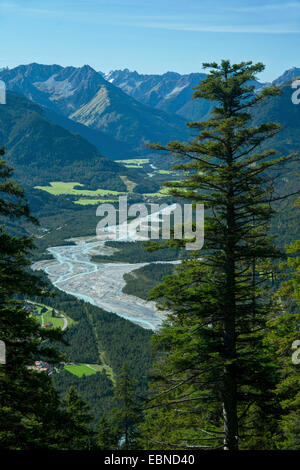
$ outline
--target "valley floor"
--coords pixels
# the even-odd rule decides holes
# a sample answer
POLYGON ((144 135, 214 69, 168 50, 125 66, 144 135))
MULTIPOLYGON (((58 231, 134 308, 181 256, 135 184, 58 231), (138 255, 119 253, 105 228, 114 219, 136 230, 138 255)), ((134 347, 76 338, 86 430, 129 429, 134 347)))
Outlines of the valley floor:
MULTIPOLYGON (((94 241, 90 238, 84 239, 80 238, 75 245, 55 247, 49 248, 49 252, 54 256, 55 260, 38 261, 33 267, 36 271, 41 269, 45 271, 54 285, 58 288, 81 299, 89 302, 107 311, 113 312, 145 328, 157 330, 164 317, 164 312, 158 310, 154 302, 149 302, 134 296, 125 294, 122 290, 126 283, 123 276, 140 267, 144 266, 149 263, 106 263, 100 264, 90 261, 89 255, 98 254, 109 255, 113 250, 105 245, 105 241, 94 241)), ((76 243, 76 238, 71 241, 76 243)))

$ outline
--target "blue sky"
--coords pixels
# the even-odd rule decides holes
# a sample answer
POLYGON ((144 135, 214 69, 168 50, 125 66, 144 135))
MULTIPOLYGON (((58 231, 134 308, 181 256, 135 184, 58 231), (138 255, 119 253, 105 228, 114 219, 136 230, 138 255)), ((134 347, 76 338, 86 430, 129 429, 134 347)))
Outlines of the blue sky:
POLYGON ((7 66, 11 67, 32 62, 78 66, 89 64, 97 70, 107 72, 113 69, 127 68, 143 73, 163 73, 167 71, 186 73, 201 71, 202 62, 227 58, 234 62, 245 60, 262 61, 266 66, 266 70, 261 76, 261 80, 273 80, 285 70, 294 66, 300 67, 300 1, 285 0, 97 0, 0 0, 0 29, 1 33, 0 54, 0 67, 7 66))

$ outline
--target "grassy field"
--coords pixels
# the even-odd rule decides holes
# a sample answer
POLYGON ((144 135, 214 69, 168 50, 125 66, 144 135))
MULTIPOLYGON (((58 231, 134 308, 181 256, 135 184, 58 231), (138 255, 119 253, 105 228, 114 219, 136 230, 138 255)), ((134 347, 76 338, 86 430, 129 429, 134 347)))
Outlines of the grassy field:
POLYGON ((174 174, 174 171, 168 170, 156 170, 156 173, 163 174, 170 174, 170 175, 174 174))
POLYGON ((143 166, 144 165, 148 164, 150 160, 147 158, 143 158, 139 159, 135 159, 121 160, 117 160, 117 162, 122 164, 127 167, 133 167, 138 168, 143 166))
POLYGON ((76 204, 83 205, 83 206, 90 205, 95 205, 105 203, 114 203, 118 201, 116 200, 108 199, 110 200, 104 199, 80 199, 73 202, 76 204))
POLYGON ((80 378, 84 375, 87 376, 89 376, 95 374, 97 371, 93 368, 92 368, 85 364, 73 364, 71 365, 65 365, 64 369, 76 376, 80 378))
POLYGON ((127 193, 105 189, 89 190, 74 189, 75 186, 84 186, 77 182, 62 182, 56 181, 58 182, 50 182, 50 186, 36 186, 35 189, 39 189, 47 192, 53 195, 65 195, 88 196, 97 196, 116 195, 125 194, 127 193))
MULTIPOLYGON (((60 312, 55 312, 56 317, 52 317, 52 308, 50 308, 45 305, 32 302, 35 306, 37 310, 39 313, 39 315, 33 315, 34 319, 41 325, 47 323, 52 323, 53 327, 60 328, 64 327, 64 320, 61 316, 59 318, 60 312), (43 308, 47 309, 46 312, 42 313, 41 312, 43 308)), ((64 315, 66 318, 68 325, 69 326, 75 323, 74 320, 64 313, 64 315)))
MULTIPOLYGON (((83 186, 82 184, 75 182, 68 183, 62 182, 51 182, 49 186, 36 186, 35 189, 39 189, 58 196, 61 195, 88 196, 112 196, 125 195, 129 193, 125 192, 122 192, 110 190, 102 189, 94 190, 86 190, 74 189, 74 186, 83 186)), ((79 199, 73 202, 84 206, 89 205, 94 205, 107 202, 110 203, 116 202, 113 200, 104 200, 92 197, 91 199, 79 199)), ((168 188, 163 188, 155 193, 146 193, 142 196, 151 197, 164 197, 168 195, 168 188)), ((126 185, 129 192, 133 191, 136 185, 137 184, 129 180, 126 176, 121 176, 126 185)))
POLYGON ((46 314, 45 312, 43 315, 44 320, 44 324, 50 322, 48 323, 52 323, 54 328, 62 328, 64 324, 64 322, 63 318, 56 317, 52 317, 52 311, 50 310, 48 310, 46 314))
POLYGON ((92 364, 68 364, 70 365, 65 365, 64 369, 76 376, 80 378, 84 376, 89 376, 94 374, 97 372, 103 372, 101 371, 106 370, 106 365, 92 364))
POLYGON ((141 165, 128 164, 124 164, 125 167, 128 168, 134 169, 138 169, 142 167, 141 165))
MULTIPOLYGON (((48 309, 47 312, 37 315, 34 316, 37 321, 42 325, 42 319, 44 324, 47 323, 52 323, 53 327, 63 328, 64 322, 63 318, 56 317, 52 317, 52 309, 48 309)), ((43 307, 44 306, 37 305, 37 310, 38 310, 40 314, 43 307)))

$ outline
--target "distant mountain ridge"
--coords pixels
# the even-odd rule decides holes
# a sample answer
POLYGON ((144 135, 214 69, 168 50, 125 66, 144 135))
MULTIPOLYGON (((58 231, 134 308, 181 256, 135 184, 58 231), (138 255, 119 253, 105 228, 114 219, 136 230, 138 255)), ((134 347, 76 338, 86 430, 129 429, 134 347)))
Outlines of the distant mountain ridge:
POLYGON ((194 91, 193 88, 207 76, 203 73, 194 73, 183 75, 171 71, 161 75, 144 75, 124 69, 112 71, 105 75, 106 80, 118 87, 131 96, 142 103, 164 111, 177 114, 185 119, 192 120, 204 119, 209 113, 212 107, 211 103, 191 100, 194 91))
MULTIPOLYGON (((204 120, 208 117, 213 105, 205 100, 192 100, 194 87, 206 77, 206 73, 199 73, 181 74, 174 72, 168 72, 160 75, 156 74, 143 75, 137 72, 126 69, 122 70, 115 70, 103 75, 105 79, 122 89, 125 92, 142 103, 171 113, 175 113, 190 121, 204 120)), ((286 71, 279 77, 273 81, 274 84, 281 85, 300 75, 300 68, 294 67, 286 71)), ((256 82, 257 87, 265 86, 267 84, 256 82)))
POLYGON ((147 143, 156 142, 166 143, 170 140, 185 140, 189 135, 186 125, 185 120, 175 114, 171 115, 159 110, 144 105, 134 99, 116 87, 112 87, 107 81, 106 84, 101 86, 93 98, 86 104, 70 115, 70 118, 93 129, 99 129, 112 135, 120 141, 125 142, 138 151, 145 152, 147 143))
MULTIPOLYGON (((112 189, 124 188, 124 183, 119 177, 120 165, 111 166, 112 162, 103 155, 119 160, 138 156, 137 152, 146 153, 145 146, 148 141, 165 143, 171 140, 183 141, 189 138, 184 119, 176 113, 184 110, 193 113, 196 108, 187 108, 200 103, 196 111, 202 120, 207 116, 212 105, 204 100, 191 100, 190 96, 183 96, 189 89, 192 94, 193 85, 204 78, 204 74, 181 75, 171 72, 161 75, 142 75, 128 70, 111 72, 105 76, 88 66, 79 68, 48 65, 31 64, 10 69, 0 71, 0 79, 6 82, 8 90, 15 89, 19 95, 8 93, 8 105, 0 107, 0 143, 6 145, 9 162, 16 167, 16 174, 22 174, 22 181, 43 183, 62 178, 66 181, 79 181, 94 188, 105 187, 112 189), (149 106, 161 106, 170 101, 176 112, 169 113, 149 106), (137 98, 147 100, 145 105, 121 90, 121 86, 137 98), (107 80, 118 83, 120 88, 107 80)), ((299 76, 299 68, 293 67, 275 80, 284 90, 283 97, 271 98, 254 112, 255 121, 259 120, 280 122, 284 128, 278 139, 274 140, 274 146, 284 151, 299 151, 299 106, 292 105, 290 81, 299 76)), ((137 175, 133 169, 129 178, 144 187, 148 186, 146 173, 137 175)), ((170 165, 171 157, 158 155, 156 161, 159 168, 170 165)), ((297 184, 297 180, 291 175, 292 184, 297 184)), ((127 175, 127 169, 122 167, 122 174, 127 175)))
MULTIPOLYGON (((65 127, 72 132, 78 133, 99 149, 102 154, 118 160, 147 153, 146 144, 150 142, 160 142, 164 144, 171 140, 187 140, 190 134, 186 126, 186 121, 206 120, 214 104, 202 99, 192 100, 195 86, 205 78, 206 74, 202 73, 181 74, 174 72, 168 72, 161 75, 147 75, 126 69, 112 71, 107 74, 95 70, 87 64, 82 67, 64 67, 56 64, 48 65, 34 63, 27 65, 21 65, 12 69, 3 69, 0 73, 0 79, 6 83, 7 89, 22 94, 32 101, 42 106, 50 119, 65 127)), ((295 67, 286 71, 272 83, 280 85, 300 75, 300 69, 295 67)), ((265 85, 257 82, 258 87, 265 85)))
POLYGON ((59 65, 43 65, 34 63, 27 65, 23 65, 10 69, 5 69, 0 72, 0 79, 5 82, 7 89, 24 95, 33 102, 95 130, 104 132, 128 146, 126 155, 116 155, 116 151, 106 149, 107 155, 114 158, 128 158, 128 152, 133 151, 133 157, 136 151, 146 152, 146 142, 160 142, 165 143, 176 138, 185 139, 188 135, 184 119, 179 116, 156 110, 137 101, 103 78, 103 75, 87 65, 79 68, 73 67, 63 67, 59 65))
POLYGON ((46 65, 34 63, 27 65, 21 65, 11 69, 6 69, 0 72, 0 78, 6 83, 7 89, 23 94, 31 100, 39 104, 47 107, 66 116, 73 112, 92 98, 101 84, 106 83, 102 76, 88 65, 78 68, 70 66, 68 67, 63 67, 59 65, 46 65))
POLYGON ((294 79, 299 78, 300 78, 300 68, 294 67, 286 71, 279 77, 272 82, 273 83, 279 86, 289 82, 294 79))

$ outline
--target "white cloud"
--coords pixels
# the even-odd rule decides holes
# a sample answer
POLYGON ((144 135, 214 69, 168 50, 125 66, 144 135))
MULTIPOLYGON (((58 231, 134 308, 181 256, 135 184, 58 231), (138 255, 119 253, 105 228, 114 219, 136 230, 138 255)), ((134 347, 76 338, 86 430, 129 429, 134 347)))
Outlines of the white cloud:
POLYGON ((121 23, 128 26, 162 29, 180 31, 201 32, 224 33, 246 33, 269 34, 296 34, 300 33, 300 28, 294 27, 295 26, 290 27, 286 24, 280 25, 271 24, 258 26, 259 25, 221 25, 223 24, 215 25, 207 25, 184 23, 161 22, 159 21, 155 22, 143 22, 121 23))
MULTIPOLYGON (((91 5, 94 1, 90 0, 87 3, 77 0, 72 4, 62 0, 59 4, 53 1, 50 8, 34 8, 35 2, 28 2, 27 6, 15 1, 0 1, 0 10, 21 15, 28 15, 51 19, 62 18, 66 21, 72 21, 90 24, 98 24, 126 26, 179 31, 225 33, 276 34, 300 34, 300 24, 295 13, 295 9, 300 12, 300 2, 261 3, 256 5, 234 7, 227 4, 216 2, 212 2, 203 9, 196 12, 191 8, 183 8, 182 13, 173 9, 168 15, 159 14, 153 15, 156 9, 151 9, 151 14, 137 15, 122 8, 121 0, 112 0, 112 4, 121 6, 120 8, 106 15, 101 14, 96 7, 93 15, 91 5)), ((136 1, 124 0, 123 6, 129 4, 134 5, 136 1)))
POLYGON ((268 3, 250 6, 242 7, 225 7, 226 10, 229 11, 240 13, 251 13, 251 12, 255 13, 261 11, 274 11, 274 12, 283 10, 285 11, 288 9, 300 9, 300 2, 282 2, 280 3, 274 3, 272 4, 268 3))

